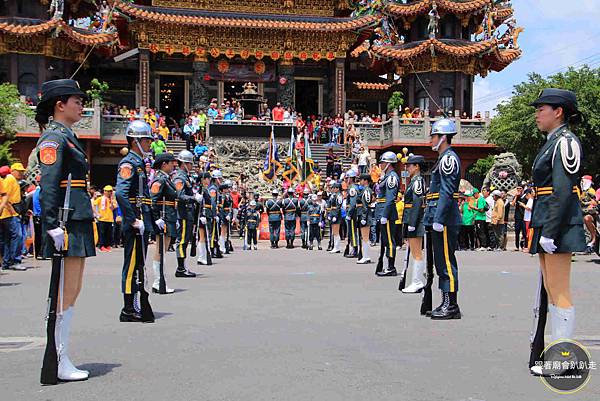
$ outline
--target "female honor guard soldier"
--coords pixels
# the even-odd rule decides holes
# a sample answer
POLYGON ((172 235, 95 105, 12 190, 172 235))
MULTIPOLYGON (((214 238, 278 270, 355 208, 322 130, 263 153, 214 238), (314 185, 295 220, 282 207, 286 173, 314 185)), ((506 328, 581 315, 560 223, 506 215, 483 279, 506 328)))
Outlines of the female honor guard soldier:
POLYGON ((577 185, 579 181, 582 149, 579 140, 569 129, 568 124, 581 122, 581 116, 578 110, 576 97, 573 92, 559 89, 545 89, 532 104, 536 109, 536 123, 539 130, 547 134, 547 140, 538 153, 532 167, 532 175, 536 196, 534 202, 530 226, 533 230, 530 246, 530 254, 539 254, 541 275, 540 292, 538 296, 539 304, 534 307, 539 312, 536 332, 532 339, 532 347, 529 366, 532 373, 537 375, 556 372, 547 372, 542 368, 543 362, 541 356, 544 346, 544 331, 547 310, 550 314, 551 326, 551 342, 572 338, 575 321, 575 311, 572 303, 570 287, 571 257, 572 252, 583 252, 586 247, 582 211, 579 205, 577 185))
POLYGON ((301 230, 302 248, 307 250, 308 246, 308 219, 309 221, 308 212, 308 206, 309 208, 308 197, 310 196, 310 192, 308 188, 304 188, 303 193, 303 197, 299 200, 299 204, 300 224, 301 230))
POLYGON ((202 197, 198 232, 199 230, 199 236, 198 251, 199 255, 197 261, 197 265, 212 265, 212 259, 209 259, 210 247, 209 242, 209 231, 213 224, 214 215, 212 205, 211 197, 208 189, 210 184, 211 176, 207 171, 200 174, 201 186, 200 192, 202 197))
POLYGON ((376 271, 376 276, 396 276, 397 272, 395 267, 396 247, 396 221, 398 218, 396 206, 396 201, 398 190, 399 179, 393 165, 398 162, 397 155, 393 152, 386 152, 381 156, 380 163, 380 167, 382 175, 379 181, 379 192, 377 197, 376 212, 376 218, 378 218, 380 223, 380 236, 381 240, 380 253, 376 271), (388 263, 386 268, 383 267, 383 258, 385 254, 387 257, 388 263))
MULTIPOLYGON (((177 197, 177 191, 169 176, 174 170, 176 163, 174 156, 171 153, 165 152, 158 155, 153 165, 156 174, 150 186, 150 191, 152 202, 152 213, 153 219, 158 229, 163 233, 164 238, 163 249, 159 250, 159 232, 156 233, 156 244, 153 262, 154 281, 152 288, 152 293, 159 293, 160 283, 160 252, 163 251, 163 260, 170 243, 171 237, 177 237, 177 224, 178 226, 176 205, 177 197)), ((174 290, 165 285, 166 294, 172 294, 174 290)), ((163 281, 165 276, 164 272, 165 266, 162 266, 163 270, 163 281)))
POLYGON ((361 257, 357 262, 357 264, 367 264, 372 262, 369 256, 369 238, 370 228, 372 224, 373 216, 371 205, 374 199, 374 193, 370 186, 371 182, 371 176, 365 173, 360 175, 359 180, 360 185, 357 206, 357 221, 359 222, 360 228, 361 257))
POLYGON ((318 250, 322 250, 321 243, 321 237, 320 226, 322 214, 321 206, 318 202, 318 198, 317 194, 312 194, 309 203, 309 207, 308 211, 309 215, 309 232, 308 249, 313 251, 313 243, 315 239, 317 242, 318 250))
POLYGON ((145 259, 147 244, 145 233, 152 234, 153 230, 152 214, 150 209, 151 203, 148 187, 148 181, 145 170, 144 157, 148 154, 153 137, 150 125, 143 121, 137 120, 130 123, 126 129, 125 135, 128 142, 129 151, 119 163, 116 188, 116 198, 123 215, 122 227, 123 233, 124 261, 122 273, 122 292, 124 296, 124 305, 120 315, 120 322, 142 322, 149 323, 154 322, 154 317, 148 302, 148 293, 146 289, 145 259), (134 307, 134 296, 139 290, 144 313, 139 314, 134 307))
POLYGON ((86 257, 95 256, 93 225, 94 217, 87 189, 87 176, 89 172, 89 166, 85 151, 78 140, 71 127, 80 120, 86 96, 75 80, 61 79, 43 83, 41 100, 37 107, 35 119, 39 124, 42 132, 37 144, 38 156, 41 173, 40 188, 40 197, 42 232, 47 233, 43 238, 43 257, 52 257, 56 249, 65 253, 63 273, 64 277, 63 290, 58 299, 57 309, 58 313, 55 329, 55 339, 58 358, 58 379, 65 381, 86 380, 90 372, 75 368, 68 356, 70 329, 75 303, 82 287, 83 274, 86 257), (59 225, 59 212, 63 206, 69 173, 71 176, 71 187, 68 217, 64 232, 59 225))
POLYGON ((461 314, 457 302, 458 280, 458 267, 455 254, 461 220, 457 201, 459 196, 458 192, 460 180, 460 160, 451 146, 451 137, 457 133, 455 121, 445 118, 435 122, 432 127, 431 134, 432 150, 437 151, 439 155, 437 162, 433 168, 429 192, 426 197, 427 203, 423 221, 424 225, 432 228, 432 244, 435 267, 439 278, 439 287, 442 293, 442 300, 440 305, 431 312, 431 319, 461 319, 461 314))
POLYGON ((421 175, 421 167, 424 166, 425 160, 423 156, 417 155, 410 155, 407 161, 407 169, 411 178, 404 197, 404 208, 403 217, 404 235, 408 240, 408 244, 413 261, 411 276, 412 280, 409 286, 400 290, 404 293, 417 293, 421 292, 425 285, 425 263, 422 252, 425 229, 423 223, 424 205, 423 200, 425 193, 425 181, 421 175))
POLYGON ((180 229, 179 243, 176 249, 177 261, 177 268, 174 276, 181 278, 192 278, 197 276, 197 274, 187 269, 185 265, 187 246, 196 240, 192 235, 194 223, 196 203, 201 201, 201 195, 194 194, 192 181, 189 175, 193 167, 193 155, 190 151, 182 150, 177 157, 179 168, 174 176, 173 181, 178 194, 178 201, 177 208, 179 219, 180 229))

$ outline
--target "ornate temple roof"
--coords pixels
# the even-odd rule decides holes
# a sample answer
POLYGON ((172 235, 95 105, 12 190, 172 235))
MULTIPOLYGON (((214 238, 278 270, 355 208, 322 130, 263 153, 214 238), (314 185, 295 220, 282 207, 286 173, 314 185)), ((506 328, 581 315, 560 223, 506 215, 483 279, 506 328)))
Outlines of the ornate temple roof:
POLYGON ((375 82, 352 82, 352 84, 361 90, 381 90, 385 91, 389 89, 392 85, 387 83, 375 82))
POLYGON ((439 11, 449 12, 455 14, 465 14, 483 10, 486 6, 492 4, 493 0, 466 0, 462 1, 452 0, 420 0, 408 4, 392 3, 388 3, 385 7, 386 11, 393 15, 400 17, 409 17, 428 13, 434 3, 437 5, 439 11))
POLYGON ((84 45, 108 45, 113 43, 117 38, 117 33, 96 33, 81 29, 75 28, 70 26, 63 20, 58 19, 44 20, 26 18, 4 17, 0 17, 0 32, 11 35, 17 36, 43 34, 54 30, 72 40, 84 45))
POLYGON ((245 28, 268 29, 280 29, 314 31, 331 32, 355 30, 370 26, 379 22, 380 18, 378 15, 367 15, 359 17, 329 17, 294 15, 276 15, 222 12, 215 12, 206 10, 169 8, 137 5, 120 0, 114 0, 117 9, 128 16, 152 22, 193 26, 245 28))

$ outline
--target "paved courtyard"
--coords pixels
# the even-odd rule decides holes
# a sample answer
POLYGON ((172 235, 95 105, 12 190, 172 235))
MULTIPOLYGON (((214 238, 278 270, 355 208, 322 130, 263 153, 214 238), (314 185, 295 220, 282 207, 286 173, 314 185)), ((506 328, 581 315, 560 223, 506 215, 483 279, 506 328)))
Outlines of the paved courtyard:
MULTIPOLYGON (((118 250, 88 260, 83 290, 74 316, 71 357, 77 366, 91 371, 89 381, 41 388, 38 381, 45 340, 44 318, 50 262, 28 262, 38 266, 25 272, 11 271, 0 276, 0 385, 3 400, 208 400, 212 401, 297 400, 471 400, 552 400, 566 398, 591 401, 600 399, 600 374, 595 370, 587 387, 574 396, 561 396, 548 390, 540 380, 529 375, 527 367, 532 306, 537 277, 536 258, 516 252, 459 252, 462 320, 434 322, 419 315, 420 295, 403 295, 397 290, 398 278, 378 278, 373 275, 374 265, 356 265, 354 261, 320 251, 271 249, 262 241, 258 251, 239 250, 211 267, 198 268, 188 256, 188 264, 205 275, 195 279, 174 279, 174 253, 169 253, 168 283, 178 291, 170 296, 153 296, 151 300, 157 319, 155 324, 118 323, 118 316, 121 305, 120 282, 122 251, 118 250)), ((576 338, 587 344, 594 360, 600 360, 600 320, 597 313, 600 266, 598 258, 577 256, 574 265, 573 284, 577 313, 576 338)), ((440 301, 435 291, 434 306, 440 301)))

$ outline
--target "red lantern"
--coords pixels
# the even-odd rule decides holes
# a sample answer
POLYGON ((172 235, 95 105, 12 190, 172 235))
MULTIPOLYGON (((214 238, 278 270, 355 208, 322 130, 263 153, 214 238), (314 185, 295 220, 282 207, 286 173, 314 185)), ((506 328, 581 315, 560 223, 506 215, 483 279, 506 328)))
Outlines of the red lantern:
POLYGON ((189 46, 184 46, 182 50, 182 54, 185 56, 188 56, 191 52, 191 50, 189 46))
POLYGON ((205 82, 206 81, 210 81, 211 79, 210 75, 209 74, 205 74, 203 78, 205 82))
POLYGON ((229 71, 229 62, 226 60, 222 59, 218 61, 217 67, 219 72, 223 74, 229 71))
POLYGON ((149 49, 152 53, 157 53, 159 50, 158 45, 153 43, 154 44, 150 44, 149 49))
POLYGON ((266 69, 265 63, 262 61, 260 60, 256 62, 254 66, 254 71, 259 75, 265 74, 264 73, 266 69))
POLYGON ((255 53, 255 58, 259 60, 261 60, 264 56, 264 52, 261 50, 256 50, 255 53))
POLYGON ((287 78, 283 76, 282 75, 279 79, 279 84, 282 85, 286 85, 287 81, 287 78))

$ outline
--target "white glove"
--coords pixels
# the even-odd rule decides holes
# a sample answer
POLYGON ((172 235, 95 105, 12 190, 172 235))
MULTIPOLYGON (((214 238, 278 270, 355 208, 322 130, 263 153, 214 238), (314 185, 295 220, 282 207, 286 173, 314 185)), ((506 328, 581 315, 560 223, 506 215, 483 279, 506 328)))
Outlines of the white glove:
POLYGON ((231 216, 229 215, 228 215, 224 218, 228 221, 232 220, 231 219, 231 216))
POLYGON ((412 232, 416 230, 417 229, 413 226, 408 226, 407 228, 409 232, 412 232))
POLYGON ((380 222, 381 225, 386 225, 388 221, 389 220, 385 217, 381 217, 380 222))
POLYGON ((200 221, 202 225, 206 225, 207 223, 206 217, 200 217, 200 221))
POLYGON ((557 249, 553 239, 542 236, 540 237, 539 243, 542 247, 546 253, 551 254, 557 249))
POLYGON ((136 219, 134 223, 131 225, 139 231, 140 235, 143 235, 145 229, 143 221, 136 219))
POLYGON ((162 231, 164 230, 165 224, 164 220, 162 218, 155 221, 156 226, 162 231))
POLYGON ((346 218, 344 218, 348 221, 352 221, 350 220, 352 219, 351 216, 346 216, 346 218))
POLYGON ((443 232, 445 226, 439 223, 433 223, 433 227, 431 228, 437 232, 443 232))
POLYGON ((202 199, 202 195, 200 193, 196 193, 194 196, 194 197, 196 201, 196 202, 200 203, 202 199))
POLYGON ((366 224, 366 220, 362 220, 360 221, 361 225, 365 226, 366 224))
POLYGON ((329 216, 327 218, 330 222, 332 218, 329 216))
POLYGON ((180 225, 179 221, 176 221, 176 229, 178 230, 180 227, 180 225))
POLYGON ((61 251, 64 245, 64 230, 59 227, 57 227, 57 228, 49 230, 47 230, 47 232, 51 237, 54 243, 55 247, 58 251, 61 251))
POLYGON ((220 221, 220 220, 219 216, 215 216, 215 220, 218 224, 220 221))
POLYGON ((334 216, 332 219, 332 223, 333 221, 335 223, 337 220, 336 216, 335 218, 334 216))

